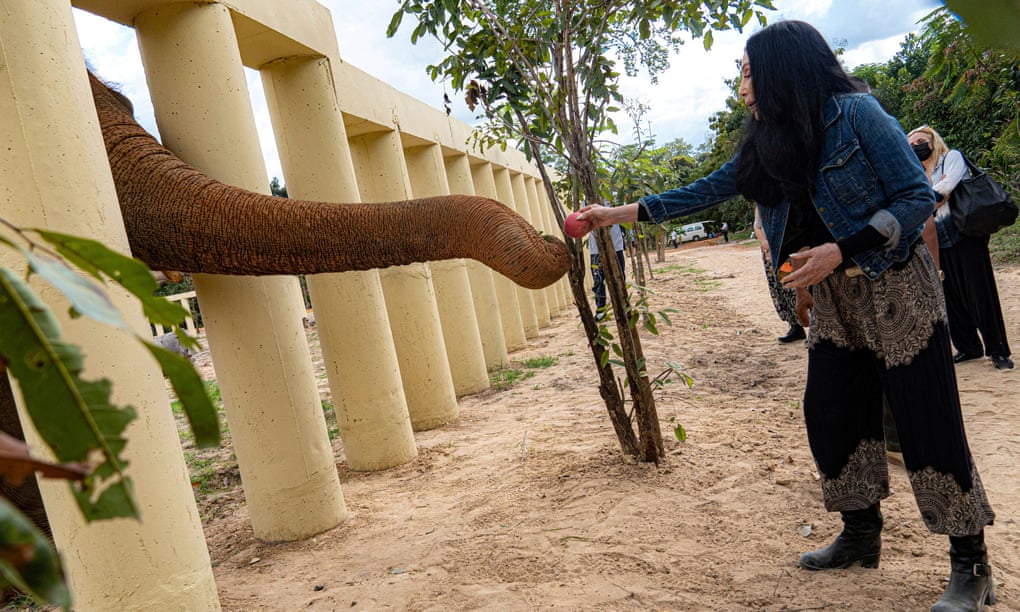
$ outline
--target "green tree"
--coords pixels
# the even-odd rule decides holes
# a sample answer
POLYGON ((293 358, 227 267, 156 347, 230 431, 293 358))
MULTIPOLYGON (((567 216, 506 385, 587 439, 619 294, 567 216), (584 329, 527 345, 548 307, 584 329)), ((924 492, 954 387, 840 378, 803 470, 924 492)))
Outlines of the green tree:
MULTIPOLYGON (((566 168, 568 206, 576 208, 580 201, 609 202, 602 135, 617 131, 610 114, 624 101, 618 86, 620 61, 629 75, 643 68, 653 80, 668 66, 669 53, 681 44, 683 32, 702 38, 707 49, 712 43, 714 30, 743 27, 755 18, 763 24, 766 18, 760 8, 773 8, 769 0, 640 1, 604 0, 403 0, 388 26, 388 36, 396 34, 405 14, 417 20, 409 38, 414 42, 424 36, 434 36, 449 53, 439 64, 427 68, 433 79, 447 78, 455 90, 464 92, 469 107, 480 110, 486 122, 478 137, 484 145, 518 139, 538 164, 556 218, 561 225, 566 214, 543 161, 558 157, 566 168)), ((623 450, 643 461, 657 461, 663 453, 661 435, 637 328, 638 310, 628 306, 625 284, 615 258, 607 258, 607 284, 620 344, 606 342, 606 329, 597 327, 583 287, 586 264, 580 244, 567 240, 574 262, 568 278, 599 371, 601 392, 623 450), (625 405, 623 393, 610 366, 610 346, 622 361, 640 435, 635 435, 625 405)), ((602 253, 614 252, 606 230, 596 231, 602 253)), ((654 330, 654 321, 646 321, 646 326, 654 330)))
POLYGON ((285 198, 289 197, 286 186, 282 183, 278 177, 274 177, 271 179, 270 186, 271 194, 275 196, 285 198))
POLYGON ((1013 174, 1020 159, 1017 155, 1020 142, 1020 49, 995 49, 974 39, 968 28, 943 8, 926 17, 922 41, 931 51, 926 73, 915 83, 920 88, 928 85, 939 98, 919 107, 921 111, 929 110, 939 113, 947 119, 945 125, 937 124, 937 128, 952 146, 963 150, 980 164, 988 166, 997 177, 1011 183, 1014 190, 1019 186, 1013 174))
POLYGON ((854 74, 866 80, 887 111, 897 117, 906 131, 927 123, 937 129, 951 147, 962 150, 978 164, 988 167, 993 176, 1014 193, 1020 193, 1020 80, 1020 50, 1005 47, 997 48, 975 38, 969 25, 959 20, 945 8, 939 8, 924 18, 922 32, 907 37, 897 54, 886 63, 857 67, 854 74))
MULTIPOLYGON (((647 193, 659 193, 679 184, 685 184, 697 166, 693 147, 679 138, 661 147, 655 147, 653 138, 641 144, 626 145, 613 150, 607 157, 609 172, 607 183, 610 187, 612 202, 632 202, 647 193)), ((668 228, 650 224, 638 224, 638 237, 651 235, 657 250, 657 261, 661 262, 665 260, 664 247, 668 228)), ((638 286, 646 285, 640 273, 637 278, 638 286)), ((636 272, 641 268, 634 266, 636 272)))

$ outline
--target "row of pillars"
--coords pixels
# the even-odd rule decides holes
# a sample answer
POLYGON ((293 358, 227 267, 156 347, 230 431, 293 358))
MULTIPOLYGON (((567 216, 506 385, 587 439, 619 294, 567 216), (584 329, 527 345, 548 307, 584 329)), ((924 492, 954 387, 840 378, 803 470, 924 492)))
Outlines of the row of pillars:
MULTIPOLYGON (((571 301, 564 281, 542 290, 526 290, 476 262, 457 260, 372 271, 310 276, 308 282, 347 462, 353 470, 380 470, 409 461, 417 455, 413 432, 441 425, 457 416, 457 397, 488 388, 488 369, 502 365, 571 301)), ((304 312, 294 277, 194 276, 255 536, 270 541, 301 539, 342 523, 347 513, 324 420, 301 319, 304 312)), ((96 324, 63 320, 66 338, 86 348, 86 378, 111 378, 117 403, 132 403, 141 415, 127 430, 130 467, 143 521, 115 520, 85 525, 64 484, 42 483, 47 510, 80 610, 219 609, 207 550, 161 374, 141 350, 96 324)), ((67 0, 11 0, 0 17, 0 69, 8 78, 0 80, 0 172, 7 189, 0 214, 13 222, 92 237, 127 252, 127 244, 67 0)), ((559 234, 544 189, 535 177, 477 156, 385 127, 348 137, 342 111, 347 92, 334 90, 336 64, 323 57, 282 58, 260 67, 289 193, 296 198, 332 201, 386 201, 458 193, 485 195, 509 205, 545 233, 559 234)), ((224 182, 264 194, 268 185, 230 12, 224 5, 189 2, 151 9, 137 16, 135 26, 163 143, 191 165, 224 182)), ((113 297, 140 334, 148 328, 137 305, 120 295, 113 297)), ((44 300, 53 305, 60 297, 39 285, 44 300)), ((39 449, 39 438, 29 430, 29 443, 39 449)), ((402 125, 414 125, 414 116, 399 118, 402 125)))

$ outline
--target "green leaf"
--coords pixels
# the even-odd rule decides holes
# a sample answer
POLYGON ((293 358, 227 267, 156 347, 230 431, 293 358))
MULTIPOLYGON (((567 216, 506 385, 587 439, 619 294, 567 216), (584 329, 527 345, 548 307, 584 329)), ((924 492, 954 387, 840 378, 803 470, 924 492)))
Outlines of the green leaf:
POLYGON ((66 296, 74 309, 79 313, 101 323, 126 331, 131 331, 128 324, 106 294, 95 284, 68 267, 62 260, 46 255, 22 250, 33 271, 66 296))
POLYGON ((386 29, 386 34, 387 38, 392 38, 398 30, 400 26, 406 5, 406 1, 401 8, 391 16, 391 19, 386 29))
POLYGON ((169 326, 176 325, 190 314, 184 307, 152 294, 159 287, 149 268, 142 261, 121 254, 96 241, 41 229, 32 229, 55 248, 64 257, 85 272, 102 281, 104 275, 123 287, 141 302, 145 316, 154 323, 169 326))
POLYGON ((125 444, 122 434, 128 423, 135 418, 135 410, 129 406, 122 408, 110 404, 111 383, 106 379, 85 382, 80 376, 84 359, 79 348, 61 341, 59 328, 49 309, 32 291, 24 281, 7 268, 0 268, 0 330, 0 353, 6 361, 9 374, 17 380, 29 414, 42 439, 51 449, 59 462, 85 462, 93 450, 99 450, 101 461, 84 482, 84 490, 75 494, 85 518, 138 517, 138 512, 130 493, 130 482, 124 473, 126 462, 119 456, 125 444))
POLYGON ((981 40, 989 44, 1007 48, 1020 49, 1020 7, 1014 0, 985 0, 981 2, 965 2, 961 0, 945 0, 945 4, 965 21, 969 30, 981 40))
POLYGON ((684 427, 680 423, 676 423, 674 429, 673 429, 675 437, 681 442, 685 442, 687 438, 687 433, 684 427))
POLYGON ((176 327, 173 332, 176 337, 181 344, 183 346, 197 352, 202 350, 202 346, 197 339, 189 335, 180 327, 176 327))
POLYGON ((183 356, 140 338, 139 339, 161 366, 164 375, 168 377, 188 419, 197 447, 217 447, 220 442, 219 425, 215 409, 206 392, 205 385, 190 361, 183 356))
POLYGON ((58 606, 68 610, 72 604, 70 592, 65 584, 59 557, 52 547, 48 539, 39 532, 35 526, 5 499, 0 496, 0 587, 12 586, 33 599, 37 604, 58 606))

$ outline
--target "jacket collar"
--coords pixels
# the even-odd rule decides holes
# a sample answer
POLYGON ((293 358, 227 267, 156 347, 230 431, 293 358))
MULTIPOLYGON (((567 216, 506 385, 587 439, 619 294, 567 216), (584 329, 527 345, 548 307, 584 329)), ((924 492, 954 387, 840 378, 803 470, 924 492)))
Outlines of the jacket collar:
POLYGON ((843 114, 839 98, 843 96, 833 95, 826 102, 823 112, 823 129, 827 129, 843 114))

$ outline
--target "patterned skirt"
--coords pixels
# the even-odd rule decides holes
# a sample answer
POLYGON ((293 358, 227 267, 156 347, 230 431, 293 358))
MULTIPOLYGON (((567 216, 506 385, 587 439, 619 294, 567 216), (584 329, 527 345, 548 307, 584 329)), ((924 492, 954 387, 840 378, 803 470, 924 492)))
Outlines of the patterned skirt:
POLYGON ((949 339, 944 299, 934 263, 922 244, 902 266, 888 269, 877 280, 836 272, 812 289, 814 304, 808 341, 809 359, 804 408, 809 441, 819 470, 825 507, 831 511, 860 510, 889 495, 887 458, 883 438, 883 398, 887 400, 897 425, 903 458, 919 509, 930 531, 956 536, 976 534, 995 519, 967 445, 949 339))

